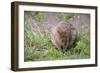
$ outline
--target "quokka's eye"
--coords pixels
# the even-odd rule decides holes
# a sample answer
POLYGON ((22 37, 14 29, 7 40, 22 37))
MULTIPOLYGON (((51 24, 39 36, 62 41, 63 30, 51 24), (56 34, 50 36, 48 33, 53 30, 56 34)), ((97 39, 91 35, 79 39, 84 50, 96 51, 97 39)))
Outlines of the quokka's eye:
POLYGON ((63 42, 64 42, 64 40, 60 40, 63 42))

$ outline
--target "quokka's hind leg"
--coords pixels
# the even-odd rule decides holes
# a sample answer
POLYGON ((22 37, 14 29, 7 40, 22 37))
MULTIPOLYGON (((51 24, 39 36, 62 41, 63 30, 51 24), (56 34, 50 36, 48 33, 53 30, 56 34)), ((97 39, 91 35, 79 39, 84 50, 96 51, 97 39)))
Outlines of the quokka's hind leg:
POLYGON ((60 45, 58 41, 57 40, 56 36, 53 35, 55 34, 51 35, 51 39, 53 46, 55 46, 56 49, 59 49, 60 47, 60 45))

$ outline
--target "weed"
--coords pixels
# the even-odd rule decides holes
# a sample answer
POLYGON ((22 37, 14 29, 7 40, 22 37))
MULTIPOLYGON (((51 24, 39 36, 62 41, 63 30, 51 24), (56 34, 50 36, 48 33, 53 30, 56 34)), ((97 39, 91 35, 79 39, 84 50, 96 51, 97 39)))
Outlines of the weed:
POLYGON ((77 39, 78 37, 77 43, 76 41, 76 46, 65 52, 62 52, 61 49, 57 49, 53 46, 51 41, 50 38, 50 34, 48 33, 41 33, 41 35, 38 31, 34 30, 35 29, 30 26, 32 25, 25 24, 25 28, 24 35, 25 33, 24 38, 24 49, 25 47, 24 52, 25 61, 38 61, 53 60, 59 60, 74 59, 80 59, 89 58, 90 56, 90 47, 89 32, 87 31, 79 33, 77 39))

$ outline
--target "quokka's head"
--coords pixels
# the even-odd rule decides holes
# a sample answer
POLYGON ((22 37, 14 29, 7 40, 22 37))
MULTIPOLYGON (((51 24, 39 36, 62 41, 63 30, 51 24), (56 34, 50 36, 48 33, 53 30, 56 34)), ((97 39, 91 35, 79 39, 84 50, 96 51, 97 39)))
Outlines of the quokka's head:
POLYGON ((63 31, 59 30, 57 31, 59 35, 59 40, 61 44, 61 47, 59 48, 66 50, 67 49, 69 44, 68 45, 69 41, 69 33, 67 31, 63 31))

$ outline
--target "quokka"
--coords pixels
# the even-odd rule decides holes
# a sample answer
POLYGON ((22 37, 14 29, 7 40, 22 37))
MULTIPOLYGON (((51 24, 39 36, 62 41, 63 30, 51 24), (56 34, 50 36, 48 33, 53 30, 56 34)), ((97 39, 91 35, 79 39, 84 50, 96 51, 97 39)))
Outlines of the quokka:
POLYGON ((75 42, 77 35, 77 31, 76 30, 70 23, 62 21, 63 22, 58 23, 55 27, 52 28, 51 36, 51 40, 53 44, 55 47, 60 49, 60 48, 64 51, 66 51, 72 47, 74 42, 75 42))

